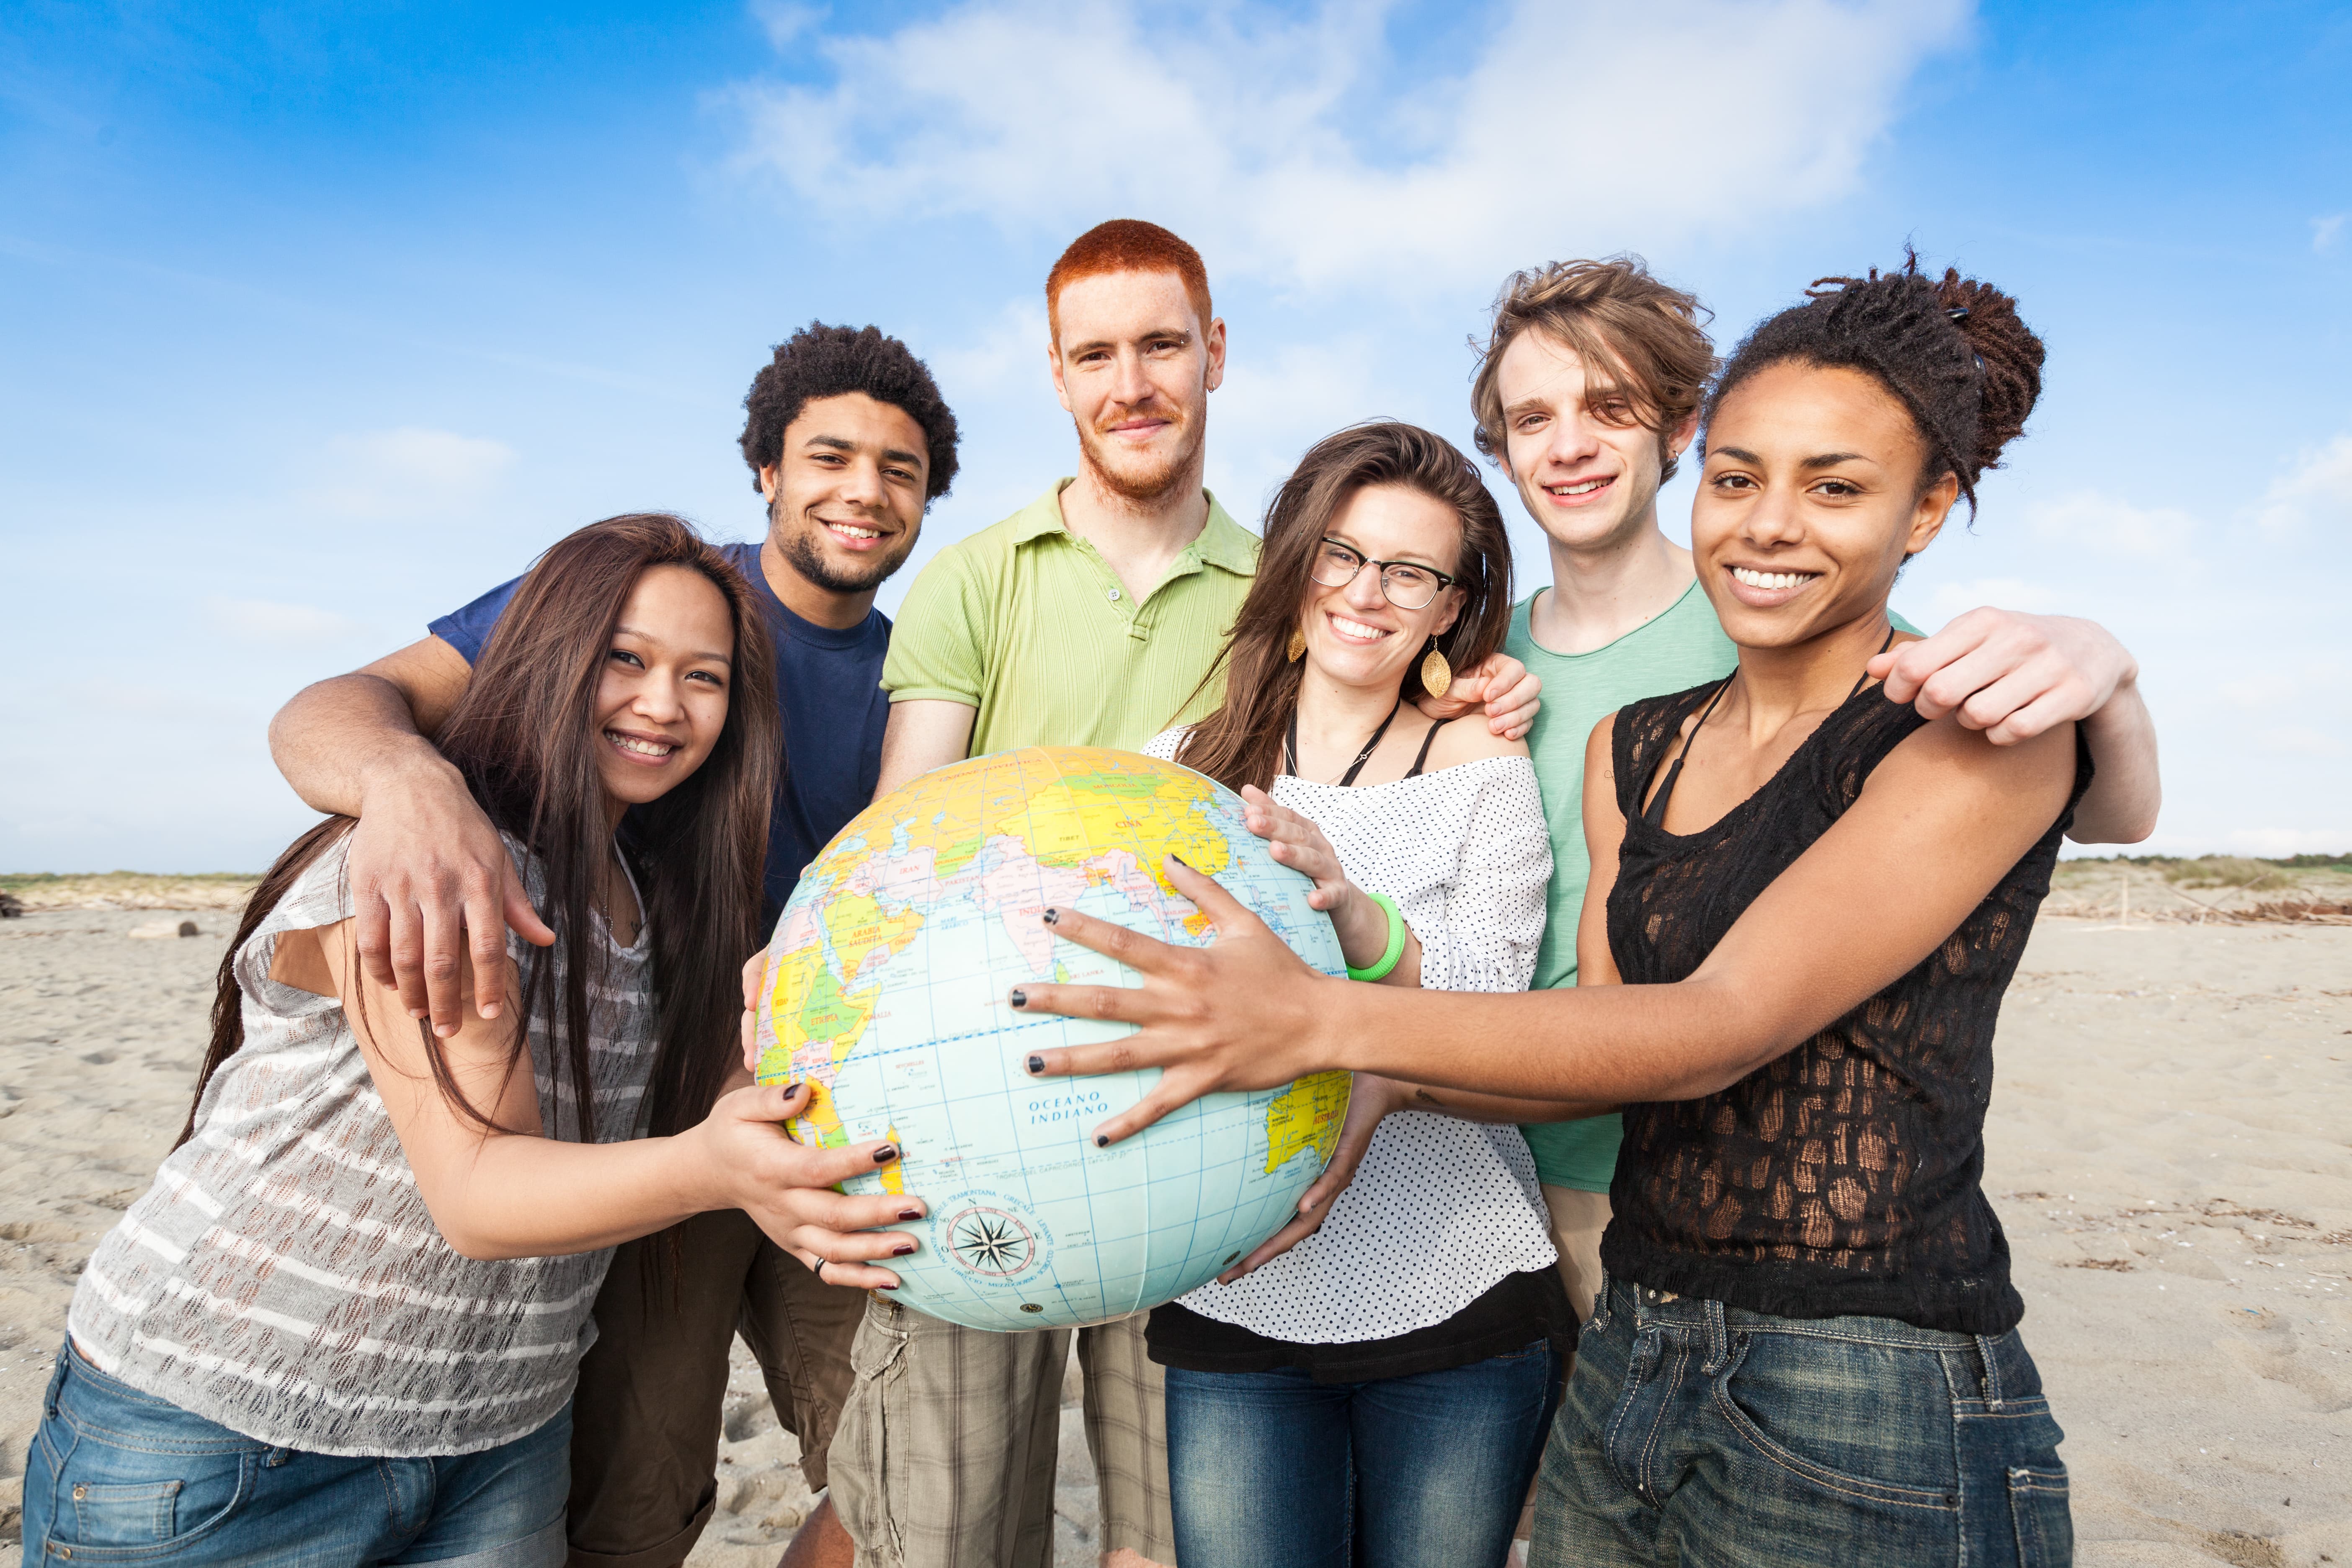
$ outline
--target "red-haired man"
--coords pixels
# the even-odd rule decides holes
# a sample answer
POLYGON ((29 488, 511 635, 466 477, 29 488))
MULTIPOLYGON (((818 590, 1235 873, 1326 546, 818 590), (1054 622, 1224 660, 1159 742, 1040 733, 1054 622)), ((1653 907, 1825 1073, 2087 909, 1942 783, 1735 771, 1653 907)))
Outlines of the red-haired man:
MULTIPOLYGON (((1250 585, 1259 543, 1202 487, 1208 397, 1223 378, 1227 342, 1198 252, 1164 227, 1118 219, 1081 235, 1048 274, 1049 374, 1078 435, 1078 469, 1011 517, 944 550, 919 576, 899 616, 882 679, 893 703, 882 756, 880 792, 961 758, 1037 743, 1137 749, 1168 724, 1215 706, 1217 692, 1195 693, 1250 585)), ((866 1562, 944 1568, 1045 1564, 1051 1558, 1058 1398, 1067 1331, 1003 1334, 963 1329, 877 1298, 858 1336, 855 1359, 861 1371, 830 1455, 835 1502, 866 1562)), ((1078 1331, 1089 1442, 1100 1475, 1101 1541, 1106 1563, 1174 1562, 1160 1369, 1147 1357, 1140 1315, 1078 1331)), ((1533 717, 1535 687, 1513 660, 1500 659, 1457 680, 1454 695, 1487 701, 1488 721, 1498 732, 1521 733, 1533 717)))

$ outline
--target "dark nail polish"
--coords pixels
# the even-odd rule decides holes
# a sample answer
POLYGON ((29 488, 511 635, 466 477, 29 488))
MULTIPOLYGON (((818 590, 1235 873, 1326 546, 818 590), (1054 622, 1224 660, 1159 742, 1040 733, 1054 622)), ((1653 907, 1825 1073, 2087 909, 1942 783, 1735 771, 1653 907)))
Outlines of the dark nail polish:
POLYGON ((897 1282, 881 1285, 876 1288, 886 1291, 896 1291, 899 1287, 897 1282))
POLYGON ((886 1163, 898 1156, 898 1151, 894 1144, 886 1143, 876 1150, 873 1158, 877 1164, 886 1163))
POLYGON ((797 1093, 803 1086, 800 1082, 794 1081, 781 1086, 781 1091, 788 1098, 797 1093))
POLYGON ((919 1208, 909 1207, 899 1212, 896 1218, 902 1222, 918 1220, 923 1217, 923 1211, 919 1208))
POLYGON ((1009 993, 1009 1001, 1011 1005, 1017 1009, 1025 1007, 1026 1000, 1024 989, 1015 988, 1009 993))
POLYGON ((1041 1055, 1031 1055, 1026 1061, 1026 1070, 1033 1075, 1042 1074, 1045 1064, 1041 1055))
POLYGON ((910 1242, 901 1244, 892 1249, 891 1257, 904 1257, 913 1254, 917 1249, 915 1244, 910 1242))
POLYGON ((1170 856, 1178 865, 1182 866, 1189 870, 1192 869, 1187 861, 1183 860, 1181 857, 1176 855, 1171 852, 1170 856))
POLYGON ((1057 924, 1059 912, 1057 908, 1047 908, 1041 916, 1043 922, 1050 926, 1057 924))
POLYGON ((1109 1141, 1107 1135, 1097 1134, 1095 1139, 1095 1143, 1097 1148, 1107 1147, 1109 1141))

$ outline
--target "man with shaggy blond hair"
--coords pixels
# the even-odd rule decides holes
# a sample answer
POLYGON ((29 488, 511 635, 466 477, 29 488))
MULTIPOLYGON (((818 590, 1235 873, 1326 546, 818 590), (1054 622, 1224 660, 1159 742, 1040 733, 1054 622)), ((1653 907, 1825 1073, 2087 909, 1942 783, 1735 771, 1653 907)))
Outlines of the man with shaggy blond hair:
MULTIPOLYGON (((1654 277, 1638 257, 1556 263, 1511 275, 1499 294, 1471 392, 1478 447, 1504 468, 1547 541, 1551 580, 1515 607, 1506 650, 1542 679, 1547 700, 1528 735, 1551 832, 1554 864, 1549 916, 1531 988, 1575 984, 1575 939, 1590 868, 1580 818, 1585 746, 1595 722, 1625 704, 1724 678, 1737 658, 1697 581, 1692 555, 1660 529, 1657 495, 1697 433, 1697 409, 1716 361, 1697 300, 1654 277)), ((2153 830, 2158 796, 2154 730, 2136 688, 2137 664, 2111 635, 2091 622, 1980 608, 1871 664, 1891 700, 1914 703, 1931 720, 1953 711, 2000 744, 2022 740, 2065 721, 2082 719, 2099 769, 2070 832, 2080 842, 2136 842, 2153 830)), ((1599 1252, 1621 1132, 1616 1116, 1527 1127, 1571 1301, 1588 1316, 1600 1281, 1599 1252)))

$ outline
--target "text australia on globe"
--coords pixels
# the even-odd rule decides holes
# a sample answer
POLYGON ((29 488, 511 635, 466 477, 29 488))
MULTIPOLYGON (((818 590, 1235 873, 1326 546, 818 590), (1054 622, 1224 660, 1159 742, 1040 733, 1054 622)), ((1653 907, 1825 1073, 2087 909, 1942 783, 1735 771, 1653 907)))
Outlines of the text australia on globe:
POLYGON ((770 996, 761 1017, 761 1082, 809 1081, 814 1098, 794 1135, 832 1144, 887 1136, 903 1159, 847 1190, 913 1192, 929 1206, 916 1256, 892 1262, 907 1305, 973 1327, 1009 1330, 1100 1321, 1168 1300, 1213 1277, 1284 1224, 1332 1152, 1347 1108, 1348 1076, 1323 1073, 1275 1091, 1210 1096, 1109 1150, 1092 1146, 1093 1128, 1144 1094, 1157 1070, 1076 1079, 1031 1079, 1021 1064, 1036 1048, 1113 1038, 1129 1026, 1015 1013, 1006 994, 1027 980, 1132 985, 1131 970, 1055 938, 1039 917, 1047 907, 1075 908, 1166 941, 1198 945, 1211 938, 1206 919, 1160 877, 1168 853, 1215 879, 1318 969, 1339 974, 1344 964, 1328 918, 1307 904, 1307 879, 1273 860, 1245 825, 1239 798, 1200 773, 1135 753, 1094 748, 1031 748, 972 760, 923 776, 862 813, 808 870, 782 916, 770 948, 770 996))

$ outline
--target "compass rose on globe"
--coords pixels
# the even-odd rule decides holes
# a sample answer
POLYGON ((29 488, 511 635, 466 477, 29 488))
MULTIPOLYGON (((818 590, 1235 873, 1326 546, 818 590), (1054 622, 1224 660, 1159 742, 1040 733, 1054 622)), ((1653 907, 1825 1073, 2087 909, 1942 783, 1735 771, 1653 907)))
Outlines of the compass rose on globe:
POLYGON ((946 1225, 950 1249, 959 1263, 979 1274, 996 1279, 1007 1278, 1024 1270, 1035 1255, 1035 1239, 1029 1228, 1014 1216, 996 1208, 975 1206, 955 1215, 946 1225))

